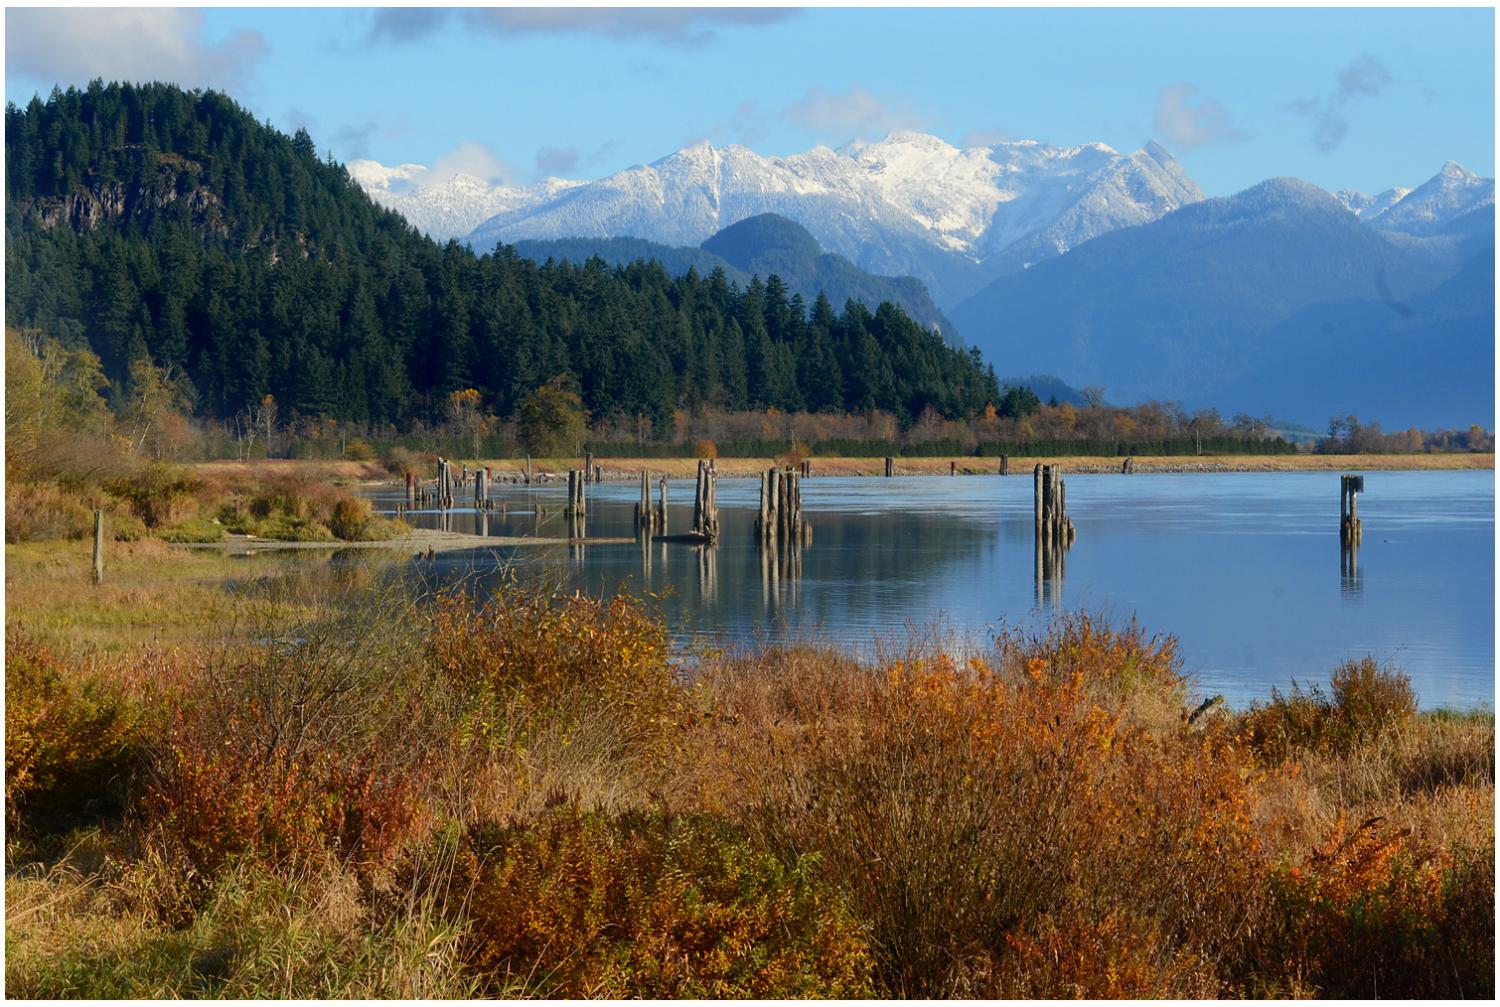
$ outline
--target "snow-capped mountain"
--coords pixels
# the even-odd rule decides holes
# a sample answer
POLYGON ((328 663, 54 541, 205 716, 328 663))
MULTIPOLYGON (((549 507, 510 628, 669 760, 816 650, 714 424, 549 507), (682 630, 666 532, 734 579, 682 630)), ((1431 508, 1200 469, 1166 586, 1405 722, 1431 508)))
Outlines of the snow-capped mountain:
POLYGON ((1352 189, 1339 190, 1334 195, 1346 208, 1362 221, 1367 221, 1381 214, 1406 197, 1413 190, 1406 188, 1394 187, 1374 196, 1352 189))
POLYGON ((417 229, 438 241, 466 237, 476 226, 498 214, 544 201, 567 189, 583 183, 550 178, 533 187, 514 187, 498 186, 472 175, 460 173, 436 184, 423 184, 429 169, 423 165, 409 163, 388 167, 372 160, 353 160, 347 166, 350 175, 376 202, 403 215, 417 229))
POLYGON ((1489 210, 1492 214, 1494 203, 1494 179, 1482 177, 1449 160, 1445 163, 1439 173, 1415 189, 1393 188, 1375 197, 1353 190, 1343 190, 1335 195, 1357 217, 1377 229, 1421 237, 1445 233, 1456 227, 1462 228, 1469 225, 1462 219, 1478 211, 1489 210))
POLYGON ((788 157, 766 157, 741 146, 693 145, 655 162, 501 210, 471 233, 470 243, 484 249, 499 241, 628 235, 672 245, 695 245, 727 226, 760 213, 776 213, 802 224, 828 250, 882 275, 915 275, 926 282, 940 303, 952 303, 998 274, 1056 254, 1109 230, 1153 220, 1172 209, 1203 199, 1202 192, 1165 150, 1154 144, 1125 156, 1100 143, 1062 148, 1027 140, 961 149, 924 133, 894 132, 880 142, 852 144, 838 150, 822 146, 788 157))

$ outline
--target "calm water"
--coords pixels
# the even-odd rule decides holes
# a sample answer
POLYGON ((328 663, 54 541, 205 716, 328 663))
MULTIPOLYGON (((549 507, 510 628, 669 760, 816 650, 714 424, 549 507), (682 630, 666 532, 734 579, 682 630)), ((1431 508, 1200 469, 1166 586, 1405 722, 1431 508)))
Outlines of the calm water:
MULTIPOLYGON (((1020 477, 811 478, 803 481, 804 511, 815 533, 797 568, 779 575, 759 555, 752 531, 759 493, 755 479, 719 480, 721 541, 715 551, 680 544, 508 547, 445 555, 436 560, 439 576, 493 578, 507 562, 593 593, 661 591, 664 616, 679 642, 733 643, 809 632, 855 648, 933 623, 939 615, 959 633, 981 636, 997 626, 1039 626, 1059 610, 1087 609, 1122 623, 1135 615, 1146 630, 1177 635, 1186 664, 1205 693, 1223 692, 1233 704, 1263 697, 1292 681, 1321 682, 1339 661, 1368 654, 1397 663, 1409 673, 1425 706, 1493 707, 1495 691, 1494 477, 1492 472, 1368 473, 1359 506, 1365 534, 1352 578, 1340 564, 1337 473, 1067 475, 1067 501, 1078 535, 1060 581, 1038 583, 1034 570, 1031 474, 1020 477)), ((445 518, 453 531, 563 536, 564 486, 496 489, 511 510, 506 518, 456 510, 445 518)), ((588 536, 630 536, 638 482, 590 486, 588 536)), ((669 484, 669 532, 689 530, 693 489, 691 480, 669 484)), ((437 513, 418 513, 411 518, 424 527, 442 527, 437 513)), ((377 504, 393 509, 400 491, 376 494, 377 504)))

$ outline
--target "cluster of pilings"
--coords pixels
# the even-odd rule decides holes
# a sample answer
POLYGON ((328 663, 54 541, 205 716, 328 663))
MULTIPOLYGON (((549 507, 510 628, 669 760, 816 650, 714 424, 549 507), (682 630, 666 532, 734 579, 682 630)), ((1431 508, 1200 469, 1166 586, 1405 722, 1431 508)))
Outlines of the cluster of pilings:
POLYGON ((1034 516, 1036 537, 1038 541, 1053 547, 1070 548, 1076 537, 1076 529, 1066 513, 1066 488, 1059 466, 1037 464, 1034 470, 1034 516))
POLYGON ((1122 474, 1134 474, 1134 461, 1133 457, 1126 457, 1123 461, 1121 470, 1122 474))
POLYGON ((888 455, 884 460, 884 475, 891 478, 894 474, 894 459, 888 455))
POLYGON ((693 516, 693 533, 710 545, 716 544, 719 537, 719 519, 716 501, 716 470, 712 460, 708 461, 698 460, 693 516))
POLYGON ((1037 464, 1034 471, 1035 578, 1039 604, 1044 604, 1049 591, 1053 601, 1059 604, 1061 583, 1065 568, 1066 553, 1076 539, 1076 530, 1066 511, 1066 490, 1059 466, 1037 464))
POLYGON ((1008 476, 1009 472, 1009 459, 1007 454, 1002 454, 1000 457, 999 468, 999 476, 1008 476))
POLYGON ((650 471, 643 470, 641 474, 640 499, 635 507, 635 526, 638 533, 648 540, 654 535, 667 535, 667 510, 668 494, 666 477, 662 476, 659 481, 659 503, 653 507, 650 496, 650 471))
POLYGON ((586 473, 582 470, 570 470, 568 474, 568 500, 564 510, 564 515, 568 522, 569 530, 569 538, 580 539, 585 536, 585 522, 587 510, 585 488, 587 482, 586 473))
POLYGON ((784 470, 773 468, 766 471, 761 478, 759 514, 756 521, 755 529, 759 542, 781 545, 802 546, 810 543, 811 529, 803 516, 800 485, 801 474, 791 469, 784 470))

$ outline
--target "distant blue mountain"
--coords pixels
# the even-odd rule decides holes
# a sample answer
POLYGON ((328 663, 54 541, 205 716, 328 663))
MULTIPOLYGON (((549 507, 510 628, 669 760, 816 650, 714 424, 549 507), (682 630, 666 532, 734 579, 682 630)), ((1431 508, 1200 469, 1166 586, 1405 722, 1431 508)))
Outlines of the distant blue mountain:
POLYGON ((922 282, 912 277, 885 277, 864 271, 842 256, 825 253, 807 229, 785 217, 767 213, 745 219, 714 234, 698 248, 665 245, 633 237, 524 240, 516 243, 518 254, 540 262, 549 258, 581 261, 595 255, 612 264, 621 265, 642 259, 659 261, 670 274, 679 275, 694 267, 703 275, 718 267, 743 288, 753 276, 779 275, 792 294, 801 294, 809 307, 821 291, 839 311, 847 300, 856 300, 873 309, 886 300, 896 304, 926 329, 939 331, 951 344, 959 345, 956 328, 937 307, 922 282))
POLYGON ((1076 386, 1101 385, 1111 401, 1169 400, 1279 416, 1321 427, 1331 415, 1352 413, 1393 426, 1456 426, 1494 422, 1494 214, 1467 215, 1437 238, 1389 234, 1363 224, 1339 201, 1319 188, 1291 179, 1274 179, 1232 197, 1196 202, 1148 224, 1112 231, 1059 256, 998 279, 953 311, 959 326, 997 367, 1008 372, 1044 371, 1063 375, 1076 386))

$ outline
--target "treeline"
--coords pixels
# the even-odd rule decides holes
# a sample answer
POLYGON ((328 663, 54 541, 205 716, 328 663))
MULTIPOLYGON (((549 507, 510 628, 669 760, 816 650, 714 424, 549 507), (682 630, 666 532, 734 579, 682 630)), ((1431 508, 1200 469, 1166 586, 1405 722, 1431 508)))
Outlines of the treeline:
POLYGON ((1416 428, 1386 433, 1378 422, 1362 423, 1355 415, 1331 418, 1327 435, 1316 443, 1318 453, 1333 454, 1368 453, 1491 452, 1495 451, 1495 435, 1478 424, 1471 424, 1467 430, 1448 430, 1422 431, 1416 428))
POLYGON ((533 390, 553 380, 573 387, 593 420, 646 420, 657 432, 670 428, 675 410, 885 411, 908 424, 930 410, 948 419, 975 415, 1000 396, 994 373, 975 354, 954 350, 888 302, 872 310, 850 301, 839 312, 821 295, 809 306, 775 275, 740 287, 718 272, 671 277, 657 264, 533 263, 504 246, 487 255, 433 243, 367 198, 339 164, 319 157, 306 130, 290 137, 262 123, 219 92, 97 82, 6 109, 6 322, 13 327, 42 331, 69 350, 87 348, 99 356, 113 401, 130 397, 132 365, 145 360, 169 373, 198 417, 229 419, 274 399, 285 421, 303 416, 374 425, 440 422, 454 393, 475 388, 485 413, 509 419, 533 390))

